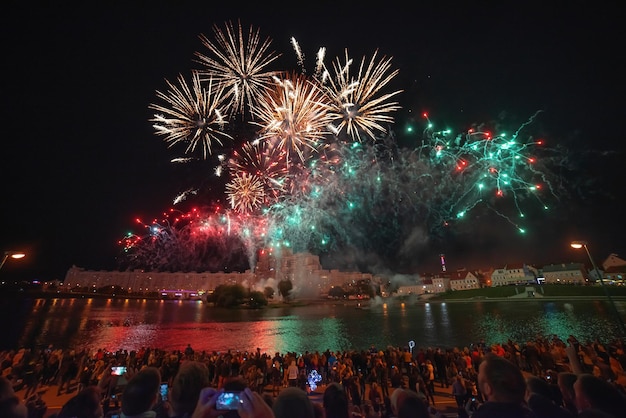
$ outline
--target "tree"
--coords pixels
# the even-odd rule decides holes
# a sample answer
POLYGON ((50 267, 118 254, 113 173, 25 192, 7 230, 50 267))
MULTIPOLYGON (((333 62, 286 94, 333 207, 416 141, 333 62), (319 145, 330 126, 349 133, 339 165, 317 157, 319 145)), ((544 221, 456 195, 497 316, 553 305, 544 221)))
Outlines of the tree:
POLYGON ((247 295, 247 290, 241 285, 238 284, 234 285, 220 285, 216 287, 212 296, 212 300, 216 306, 221 307, 233 307, 242 305, 247 295))
POLYGON ((271 286, 266 286, 263 291, 264 295, 266 298, 267 299, 273 299, 275 291, 271 286))
POLYGON ((290 293, 293 288, 293 284, 292 283, 289 279, 284 279, 286 280, 281 280, 278 284, 278 291, 279 293, 285 301, 289 300, 290 296, 290 293))
POLYGON ((338 286, 332 286, 327 294, 331 297, 338 298, 344 298, 346 294, 345 290, 342 287, 338 286))
POLYGON ((263 293, 259 291, 251 291, 249 295, 249 300, 248 304, 250 308, 254 308, 255 309, 260 308, 264 306, 267 306, 268 302, 263 293))

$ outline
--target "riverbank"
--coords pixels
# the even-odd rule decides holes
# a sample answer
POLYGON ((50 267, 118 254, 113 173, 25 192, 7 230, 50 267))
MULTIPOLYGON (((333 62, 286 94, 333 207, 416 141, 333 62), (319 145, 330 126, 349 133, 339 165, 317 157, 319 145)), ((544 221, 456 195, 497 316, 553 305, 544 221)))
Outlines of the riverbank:
MULTIPOLYGON (((509 286, 451 291, 439 294, 426 294, 394 295, 383 298, 379 296, 369 299, 330 298, 325 297, 300 299, 296 298, 288 302, 280 300, 269 300, 266 309, 272 309, 286 307, 308 306, 314 304, 320 304, 362 307, 392 302, 421 303, 489 302, 542 300, 547 301, 580 300, 606 300, 609 294, 612 299, 622 301, 626 300, 626 287, 620 286, 607 286, 606 289, 600 286, 558 285, 536 285, 532 286, 509 286)), ((195 302, 201 302, 201 299, 189 299, 165 298, 161 296, 140 294, 112 294, 44 291, 40 290, 1 289, 0 297, 39 299, 111 299, 134 300, 155 300, 195 302)), ((208 306, 214 306, 209 303, 204 303, 208 306)))

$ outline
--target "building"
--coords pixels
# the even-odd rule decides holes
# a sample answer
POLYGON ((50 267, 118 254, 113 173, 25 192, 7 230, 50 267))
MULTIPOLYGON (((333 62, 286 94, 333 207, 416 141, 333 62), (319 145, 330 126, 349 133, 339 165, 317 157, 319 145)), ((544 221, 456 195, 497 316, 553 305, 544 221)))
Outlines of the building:
MULTIPOLYGON (((544 266, 542 270, 543 280, 545 284, 587 284, 585 268, 583 264, 579 263, 563 263, 561 264, 552 264, 544 266)), ((540 277, 538 281, 542 281, 540 277)))
POLYGON ((626 260, 619 258, 617 254, 611 253, 607 258, 602 264, 602 268, 606 270, 607 270, 611 267, 624 266, 626 266, 626 260))
POLYGON ((340 286, 346 290, 364 281, 380 283, 380 278, 367 273, 322 269, 318 256, 307 253, 292 254, 290 250, 282 249, 278 255, 272 250, 262 249, 257 254, 256 269, 243 272, 153 272, 141 270, 125 271, 95 271, 73 266, 69 269, 63 282, 59 284, 60 288, 68 290, 78 288, 93 290, 108 286, 118 286, 130 293, 145 294, 159 292, 185 299, 214 290, 218 285, 240 285, 259 290, 269 286, 276 289, 278 281, 288 280, 292 282, 294 295, 315 297, 325 293, 333 286, 340 286))
POLYGON ((450 289, 455 291, 460 290, 477 289, 481 288, 480 282, 476 274, 471 272, 467 270, 459 270, 450 274, 449 283, 450 289))
POLYGON ((492 287, 508 285, 522 285, 536 283, 536 279, 538 275, 537 269, 531 266, 524 264, 511 264, 503 267, 494 269, 491 277, 492 287))

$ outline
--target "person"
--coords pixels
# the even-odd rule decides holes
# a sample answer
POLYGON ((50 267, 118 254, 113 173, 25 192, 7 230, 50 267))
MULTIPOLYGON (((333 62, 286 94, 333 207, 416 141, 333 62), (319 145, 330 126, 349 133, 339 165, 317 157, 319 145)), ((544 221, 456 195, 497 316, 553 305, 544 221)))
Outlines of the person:
POLYGON ((180 367, 173 381, 171 391, 169 397, 169 401, 173 413, 175 417, 191 416, 198 402, 201 390, 206 387, 210 386, 208 368, 204 363, 196 361, 185 361, 180 367))
POLYGON ((498 417, 517 418, 536 418, 535 414, 525 405, 526 383, 523 375, 519 368, 508 360, 493 353, 486 353, 479 366, 478 383, 480 391, 486 401, 472 414, 473 418, 494 418, 498 417))
POLYGON ((292 360, 287 370, 287 375, 288 383, 290 387, 294 387, 297 386, 297 381, 299 373, 299 371, 295 360, 292 360))
POLYGON ((331 382, 324 391, 322 404, 324 408, 326 418, 347 418, 350 416, 348 399, 345 391, 342 385, 336 382, 331 382))
POLYGON ((194 351, 190 344, 188 344, 184 351, 186 359, 189 360, 193 360, 194 355, 194 351))
POLYGON ((417 392, 411 391, 406 391, 406 396, 402 397, 401 401, 397 407, 397 418, 430 418, 431 414, 427 406, 427 402, 417 392))
POLYGON ((275 417, 278 418, 289 418, 293 417, 306 418, 315 418, 315 411, 312 403, 305 391, 297 387, 288 387, 281 391, 277 398, 274 401, 272 409, 275 417))
POLYGON ((0 417, 7 418, 28 418, 28 409, 19 399, 16 395, 10 380, 3 376, 0 376, 0 417))
POLYGON ((389 399, 390 401, 390 411, 392 416, 397 417, 398 413, 398 407, 402 402, 407 395, 407 390, 402 388, 395 388, 390 395, 389 399))
POLYGON ((526 398, 526 402, 529 408, 536 414, 538 418, 573 418, 573 415, 567 410, 561 406, 561 399, 560 392, 557 400, 555 394, 558 390, 558 386, 552 385, 542 378, 534 375, 526 378, 527 393, 526 398))
POLYGON ((369 397, 370 402, 375 412, 378 413, 380 412, 382 401, 382 396, 378 388, 378 384, 376 382, 372 382, 370 386, 369 397))
POLYGON ((97 386, 87 386, 71 398, 62 406, 61 410, 57 416, 57 418, 73 418, 77 417, 82 418, 101 418, 104 414, 102 405, 101 392, 97 386))
POLYGON ((573 385, 575 393, 575 400, 579 414, 587 410, 597 410, 614 417, 623 417, 626 410, 626 399, 623 394, 615 385, 605 380, 591 374, 584 373, 579 375, 573 385))
POLYGON ((452 395, 454 396, 457 406, 458 410, 465 409, 465 403, 467 396, 467 391, 465 383, 463 377, 459 375, 457 375, 452 386, 452 395))
POLYGON ((147 367, 142 369, 129 380, 123 392, 122 413, 122 418, 128 418, 132 417, 143 418, 154 418, 157 413, 151 409, 157 404, 161 380, 161 375, 159 371, 156 367, 147 367))

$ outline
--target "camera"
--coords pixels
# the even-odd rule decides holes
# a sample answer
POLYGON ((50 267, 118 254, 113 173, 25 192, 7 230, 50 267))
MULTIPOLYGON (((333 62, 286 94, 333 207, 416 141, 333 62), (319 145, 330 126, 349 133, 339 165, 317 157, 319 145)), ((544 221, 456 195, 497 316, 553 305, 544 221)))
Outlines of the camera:
POLYGON ((111 374, 115 376, 122 376, 125 372, 126 374, 127 369, 125 366, 117 366, 111 368, 111 374))
POLYGON ((168 399, 168 383, 161 383, 160 388, 160 392, 161 400, 163 401, 167 401, 168 399))
POLYGON ((227 392, 220 393, 216 402, 216 410, 237 410, 238 407, 242 402, 239 391, 225 391, 227 392))

